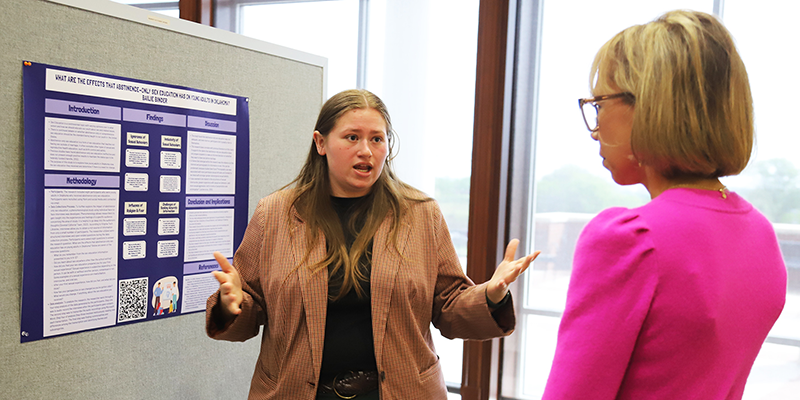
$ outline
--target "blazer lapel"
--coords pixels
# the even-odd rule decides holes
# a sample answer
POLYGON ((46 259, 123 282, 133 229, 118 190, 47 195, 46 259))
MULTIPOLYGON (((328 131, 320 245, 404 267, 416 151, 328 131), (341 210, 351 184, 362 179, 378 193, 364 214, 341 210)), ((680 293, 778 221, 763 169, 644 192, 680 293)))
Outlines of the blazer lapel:
MULTIPOLYGON (((321 368, 324 340, 327 306, 328 276, 327 268, 323 268, 316 273, 312 274, 308 267, 324 259, 325 253, 325 240, 320 233, 320 238, 309 256, 309 258, 297 271, 301 288, 301 293, 310 343, 312 357, 313 369, 317 380, 321 368)), ((306 231, 304 222, 296 217, 297 224, 292 231, 292 236, 294 264, 298 265, 305 255, 307 250, 306 231)))
POLYGON ((401 264, 402 258, 411 230, 410 224, 404 221, 399 225, 397 240, 397 250, 391 240, 389 229, 391 225, 391 215, 388 215, 377 232, 373 244, 374 252, 372 262, 371 279, 371 303, 372 323, 376 358, 379 366, 381 365, 382 345, 385 337, 386 327, 392 293, 396 280, 396 276, 401 264))

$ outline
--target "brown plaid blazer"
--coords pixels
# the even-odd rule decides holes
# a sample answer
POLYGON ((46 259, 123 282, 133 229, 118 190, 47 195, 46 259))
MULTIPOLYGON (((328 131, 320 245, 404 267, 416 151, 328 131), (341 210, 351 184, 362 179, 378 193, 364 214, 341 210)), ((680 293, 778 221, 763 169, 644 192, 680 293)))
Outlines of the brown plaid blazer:
MULTIPOLYGON (((485 284, 476 285, 464 275, 438 204, 434 201, 413 204, 399 230, 397 249, 389 242, 389 220, 382 224, 374 238, 371 280, 371 305, 375 355, 381 378, 380 391, 382 400, 434 400, 447 398, 445 383, 430 333, 431 321, 445 337, 483 340, 510 334, 516 322, 512 304, 508 304, 491 314, 485 298, 485 284)), ((306 253, 306 225, 294 209, 289 209, 290 191, 279 191, 261 200, 246 230, 243 240, 234 257, 234 265, 241 275, 245 293, 241 314, 222 330, 217 329, 212 313, 220 295, 216 293, 207 300, 206 333, 216 340, 243 341, 259 334, 260 325, 264 326, 260 353, 251 382, 249 399, 315 399, 321 365, 327 306, 327 268, 313 275, 306 267, 295 268, 306 253)), ((314 263, 325 257, 325 240, 321 237, 311 253, 309 262, 314 263)))

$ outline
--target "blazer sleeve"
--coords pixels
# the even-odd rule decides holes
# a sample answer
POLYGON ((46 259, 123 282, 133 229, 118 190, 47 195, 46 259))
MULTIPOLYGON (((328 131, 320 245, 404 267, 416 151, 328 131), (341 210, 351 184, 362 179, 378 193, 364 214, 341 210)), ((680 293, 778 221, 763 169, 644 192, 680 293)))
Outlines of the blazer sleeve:
POLYGON ((265 226, 267 203, 267 198, 260 200, 252 218, 247 227, 242 241, 234 256, 233 265, 241 276, 244 295, 241 307, 242 312, 226 325, 220 325, 222 311, 219 302, 219 289, 207 299, 206 332, 208 336, 215 339, 233 341, 243 341, 258 335, 260 328, 266 321, 264 298, 260 282, 260 276, 263 270, 262 257, 266 231, 265 226))
POLYGON ((544 393, 543 399, 615 399, 624 377, 640 331, 648 312, 656 290, 658 275, 654 246, 649 239, 646 223, 635 211, 616 208, 604 211, 587 224, 580 236, 576 248, 565 309, 560 325, 554 360, 544 393))
POLYGON ((486 299, 486 283, 476 285, 465 275, 453 245, 448 228, 439 207, 434 201, 431 206, 429 220, 433 223, 437 273, 432 318, 433 325, 446 337, 479 340, 484 340, 508 335, 513 332, 516 323, 513 302, 511 298, 502 306, 494 311, 490 309, 486 299))

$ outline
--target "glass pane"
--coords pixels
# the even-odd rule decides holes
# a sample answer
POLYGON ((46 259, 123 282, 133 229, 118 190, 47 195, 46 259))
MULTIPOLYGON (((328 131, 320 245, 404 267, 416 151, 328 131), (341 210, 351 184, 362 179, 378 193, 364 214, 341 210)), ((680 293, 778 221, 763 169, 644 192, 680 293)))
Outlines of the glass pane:
MULTIPOLYGON (((532 310, 558 315, 564 308, 575 243, 585 224, 600 211, 611 206, 634 207, 649 202, 649 194, 642 185, 623 187, 614 183, 599 157, 597 143, 592 140, 581 115, 577 99, 590 97, 590 68, 595 54, 600 47, 615 34, 631 25, 645 23, 672 9, 692 9, 712 13, 714 0, 682 0, 651 2, 628 0, 567 2, 544 0, 543 7, 538 101, 535 158, 536 204, 532 248, 543 251, 531 269, 525 273, 523 314, 532 310)), ((554 354, 559 317, 533 316, 528 314, 524 325, 517 331, 519 356, 515 380, 503 377, 503 395, 523 399, 541 399, 554 354)))
POLYGON ((742 400, 783 400, 796 399, 800 390, 800 347, 764 343, 756 359, 746 384, 742 400))
POLYGON ((773 222, 788 270, 789 283, 786 305, 770 336, 800 340, 800 158, 796 155, 800 145, 794 101, 789 100, 791 94, 800 93, 800 82, 791 78, 796 72, 796 66, 800 60, 796 50, 789 51, 778 43, 775 38, 796 36, 792 16, 800 12, 800 2, 764 2, 755 7, 752 2, 741 0, 726 0, 723 15, 725 23, 735 39, 739 50, 748 71, 754 102, 757 142, 757 148, 749 166, 741 176, 731 178, 724 183, 737 192, 741 193, 773 222))
POLYGON ((617 0, 605 2, 580 2, 580 12, 576 12, 574 2, 544 1, 542 28, 539 103, 537 115, 535 168, 536 192, 535 228, 532 247, 543 252, 527 275, 525 307, 560 312, 564 307, 575 242, 584 225, 599 211, 612 206, 636 207, 649 201, 649 194, 641 185, 621 186, 614 183, 598 155, 598 144, 592 140, 581 115, 577 99, 591 96, 589 70, 595 54, 600 47, 615 34, 631 25, 647 22, 672 9, 685 8, 712 12, 713 0, 701 0, 642 2, 627 0, 617 0))
POLYGON ((176 8, 177 9, 156 9, 151 11, 153 11, 157 13, 178 19, 180 18, 180 10, 176 8))
POLYGON ((250 5, 241 6, 239 32, 244 35, 305 52, 328 58, 327 95, 330 96, 344 90, 356 87, 357 67, 359 0, 337 0, 335 1, 320 1, 250 5))
MULTIPOLYGON (((370 0, 369 11, 366 88, 376 93, 386 102, 399 138, 398 155, 394 162, 395 170, 401 179, 433 196, 440 204, 462 265, 466 266, 466 247, 472 143, 476 57, 477 52, 478 0, 370 0)), ((463 341, 443 339, 433 327, 434 340, 447 383, 451 386, 460 386, 461 378, 463 341)))
POLYGON ((525 356, 526 361, 517 377, 522 390, 519 398, 532 399, 541 399, 544 392, 547 377, 550 370, 556 347, 559 319, 551 317, 532 315, 525 315, 525 323, 519 335, 524 335, 523 344, 521 351, 525 356))
POLYGON ((613 182, 610 174, 602 165, 597 143, 591 139, 580 112, 577 99, 590 96, 589 70, 595 54, 602 44, 620 31, 632 25, 647 22, 670 10, 681 8, 712 12, 713 0, 691 0, 652 2, 641 2, 629 0, 617 0, 604 2, 581 2, 581 12, 575 12, 574 2, 545 1, 543 10, 538 121, 536 129, 536 202, 534 248, 543 251, 528 277, 525 306, 529 308, 556 311, 563 309, 575 241, 582 228, 597 212, 612 206, 636 207, 649 201, 649 195, 643 185, 620 186, 613 182))

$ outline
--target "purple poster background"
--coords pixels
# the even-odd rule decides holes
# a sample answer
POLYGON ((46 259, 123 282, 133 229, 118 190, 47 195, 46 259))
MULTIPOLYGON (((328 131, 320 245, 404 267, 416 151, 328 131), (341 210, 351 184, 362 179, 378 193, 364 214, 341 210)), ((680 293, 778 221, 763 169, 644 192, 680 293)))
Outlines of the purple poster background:
MULTIPOLYGON (((203 244, 205 231, 191 229, 216 220, 232 221, 230 232, 210 233, 224 238, 230 237, 228 249, 237 249, 247 224, 249 167, 249 112, 247 98, 161 83, 145 81, 36 63, 23 62, 23 97, 25 148, 25 217, 20 338, 24 342, 124 324, 162 319, 200 310, 195 308, 186 311, 183 302, 210 286, 206 277, 216 264, 210 252, 189 248, 186 239, 203 244), (69 215, 69 209, 55 201, 48 204, 47 196, 63 192, 117 199, 116 232, 116 282, 112 282, 117 299, 95 301, 89 289, 77 298, 87 300, 68 307, 62 303, 71 301, 69 295, 93 284, 86 276, 96 270, 80 263, 68 264, 69 256, 59 257, 60 252, 91 253, 91 243, 74 241, 71 250, 61 250, 46 239, 45 207, 61 207, 62 215, 69 215), (234 160, 235 178, 226 193, 198 192, 197 186, 188 194, 189 147, 200 148, 201 140, 210 140, 207 147, 219 143, 234 160), (107 154, 117 154, 118 160, 91 160, 83 168, 65 169, 52 164, 77 165, 80 154, 71 159, 58 140, 68 135, 83 137, 88 146, 74 153, 93 154, 95 145, 107 154), (118 133, 119 144, 86 139, 92 129, 118 133), (94 325, 91 320, 104 308, 114 321, 94 325), (81 84, 81 89, 73 92, 63 89, 65 82, 81 84), (63 85, 51 90, 54 72, 63 85), (77 285, 59 284, 82 279, 86 284, 77 285), (46 279, 57 282, 48 294, 46 279), (62 151, 60 157, 48 156, 46 151, 62 151), (53 262, 59 263, 59 272, 53 275, 53 262), (84 318, 82 324, 71 322, 84 318), (57 327, 72 326, 62 331, 57 327), (201 255, 186 255, 191 251, 201 255)), ((101 219, 85 212, 75 221, 101 219)), ((215 164, 197 167, 197 171, 212 170, 215 164)), ((211 237, 207 242, 221 241, 219 237, 211 237)), ((62 234, 62 240, 69 240, 69 234, 62 234)))

